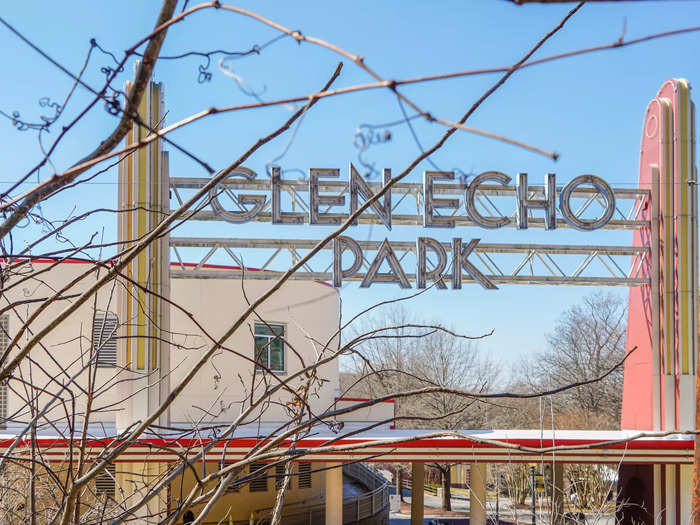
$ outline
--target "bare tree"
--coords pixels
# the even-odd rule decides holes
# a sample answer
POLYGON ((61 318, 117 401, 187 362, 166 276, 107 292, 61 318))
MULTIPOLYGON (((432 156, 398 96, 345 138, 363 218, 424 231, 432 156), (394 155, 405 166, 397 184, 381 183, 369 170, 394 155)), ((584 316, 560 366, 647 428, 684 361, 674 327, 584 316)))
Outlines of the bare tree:
MULTIPOLYGON (((373 397, 385 396, 398 390, 401 384, 419 388, 428 386, 487 393, 498 376, 494 363, 479 350, 477 338, 464 336, 439 323, 420 320, 410 318, 405 308, 393 308, 383 316, 366 320, 361 326, 360 333, 373 335, 369 337, 359 337, 360 343, 352 347, 355 352, 350 371, 353 378, 352 390, 373 397)), ((448 428, 482 428, 486 419, 486 406, 474 400, 465 399, 442 392, 437 392, 409 400, 399 400, 397 404, 397 414, 402 420, 396 424, 416 428, 448 428), (423 421, 417 416, 426 416, 423 421)))
MULTIPOLYGON (((573 305, 562 313, 552 331, 546 335, 547 348, 521 360, 514 368, 508 387, 514 391, 525 392, 567 384, 592 377, 599 377, 602 370, 609 370, 625 356, 626 310, 625 304, 619 295, 595 293, 584 298, 580 304, 573 305)), ((621 388, 623 373, 621 369, 617 369, 599 382, 571 390, 547 400, 536 399, 504 401, 492 415, 506 428, 539 428, 600 429, 619 428, 622 397, 621 388)))
MULTIPOLYGON (((3 26, 70 80, 61 103, 45 103, 56 113, 33 121, 16 112, 2 112, 12 127, 36 133, 40 149, 27 170, 7 175, 13 180, 1 193, 2 312, 14 315, 12 330, 3 329, 0 379, 19 402, 6 418, 13 431, 0 462, 0 520, 9 523, 119 523, 140 517, 158 523, 178 523, 193 508, 200 509, 194 523, 203 523, 227 492, 269 477, 280 479, 271 520, 280 523, 294 462, 324 452, 357 451, 361 446, 336 443, 349 432, 342 432, 337 418, 392 397, 400 401, 397 423, 407 422, 424 429, 439 425, 444 431, 397 438, 391 444, 414 440, 419 436, 461 435, 449 429, 481 426, 487 423, 486 401, 513 395, 489 391, 496 371, 481 357, 472 341, 489 334, 463 334, 435 323, 394 320, 348 335, 351 325, 329 328, 330 336, 323 340, 305 332, 302 343, 313 351, 302 352, 291 338, 266 321, 264 308, 313 256, 345 232, 355 220, 459 132, 476 133, 556 159, 555 153, 467 125, 472 115, 520 69, 567 57, 557 56, 533 59, 533 55, 581 9, 581 3, 510 65, 390 81, 369 67, 370 59, 256 13, 216 1, 195 5, 164 0, 149 33, 142 35, 122 53, 112 53, 93 38, 77 74, 1 16, 3 26), (238 283, 245 305, 213 329, 198 311, 158 291, 149 272, 133 273, 133 264, 168 234, 183 227, 222 193, 219 186, 264 146, 285 135, 293 137, 302 119, 328 98, 381 89, 415 112, 401 121, 408 125, 415 117, 440 124, 445 133, 414 158, 408 158, 391 179, 265 288, 253 290, 245 278, 238 283), (336 88, 343 64, 329 64, 327 77, 304 94, 267 101, 242 88, 255 102, 233 106, 214 106, 170 124, 147 121, 141 111, 156 65, 165 59, 178 63, 194 55, 207 61, 199 70, 201 80, 210 79, 209 64, 214 57, 255 57, 281 38, 320 48, 341 58, 368 75, 372 82, 336 88), (157 144, 179 152, 210 178, 169 210, 153 210, 138 202, 135 209, 93 208, 82 213, 47 217, 41 206, 75 199, 77 187, 89 196, 100 190, 88 185, 119 162, 128 163, 138 152, 157 144), (195 153, 173 133, 221 114, 258 110, 274 105, 291 110, 217 170, 212 168, 214 152, 195 153), (162 56, 162 47, 173 26, 186 27, 200 11, 232 20, 253 19, 276 32, 273 40, 238 51, 187 51, 179 55, 162 56), (444 118, 421 106, 402 92, 404 85, 491 73, 500 76, 455 118, 444 118), (200 407, 187 428, 160 424, 189 388, 211 381, 211 390, 218 390, 223 378, 215 363, 222 354, 246 364, 245 371, 228 378, 241 384, 242 395, 227 404, 217 395, 210 406, 200 407), (181 369, 176 364, 161 377, 157 362, 138 377, 125 361, 110 376, 98 371, 112 341, 144 346, 164 342, 179 356, 193 356, 181 369), (345 355, 357 358, 357 382, 377 399, 343 408, 315 402, 329 381, 324 370, 345 355), (163 396, 123 431, 94 437, 93 428, 103 426, 128 399, 106 401, 123 383, 145 382, 144 389, 163 387, 163 396), (135 210, 152 214, 154 220, 118 242, 73 227, 89 224, 114 229, 114 220, 135 210), (218 468, 206 470, 208 453, 247 425, 260 429, 255 444, 240 457, 224 451, 218 468), (102 123, 105 131, 68 163, 55 152, 72 140, 81 124, 94 117, 102 123), (144 450, 144 439, 158 439, 143 452, 146 462, 164 453, 175 459, 161 470, 121 471, 130 448, 144 450), (37 436, 48 430, 68 443, 64 462, 48 457, 37 436), (321 424, 339 436, 318 447, 301 449, 295 446, 321 424), (270 349, 282 342, 290 349, 295 365, 283 374, 273 366, 270 349), (171 326, 151 314, 153 304, 168 305, 188 328, 171 326), (118 296, 135 302, 131 316, 116 321, 107 315, 118 296), (75 256, 90 262, 59 281, 51 273, 75 256), (285 415, 277 428, 262 428, 260 415, 276 409, 285 415), (230 341, 241 334, 262 340, 251 354, 230 341), (99 488, 99 482, 116 478, 129 480, 109 495, 99 488), (180 489, 164 512, 160 503, 178 482, 180 489), (96 70, 105 75, 96 86, 85 73, 96 70), (133 332, 139 325, 158 328, 146 336, 133 332), (252 322, 262 326, 261 333, 247 333, 252 322), (182 482, 187 475, 195 480, 188 490, 182 482), (45 167, 51 174, 34 183, 45 167), (124 73, 135 65, 134 78, 124 73), (94 55, 110 65, 95 64, 94 55), (80 103, 76 91, 88 96, 80 103)), ((593 383, 620 365, 608 359, 620 343, 612 337, 594 347, 602 357, 586 380, 593 383)), ((560 376, 557 392, 581 382, 582 376, 560 376)), ((625 41, 575 52, 579 54, 624 47, 625 41)), ((577 342, 573 324, 556 337, 577 342)), ((449 468, 444 478, 449 503, 449 468)), ((536 391, 523 396, 534 398, 549 392, 536 391)), ((614 307, 605 321, 613 325, 614 307)), ((585 357, 588 346, 573 353, 585 357)), ((228 152, 216 151, 217 163, 228 152)))
MULTIPOLYGON (((415 398, 398 400, 396 406, 399 427, 432 429, 439 428, 455 430, 484 428, 487 423, 488 405, 447 391, 460 390, 485 393, 490 391, 499 374, 492 361, 481 354, 475 341, 465 339, 436 323, 424 322, 410 319, 406 310, 401 307, 388 310, 384 318, 366 321, 362 330, 367 333, 377 333, 372 338, 355 347, 357 353, 351 377, 357 378, 352 390, 373 397, 386 396, 398 390, 401 385, 416 388, 430 386, 444 389, 415 398)), ((442 482, 442 509, 451 510, 451 463, 434 463, 434 467, 439 471, 442 482)))
MULTIPOLYGON (((621 297, 614 294, 594 293, 562 312, 552 331, 546 335, 548 348, 521 362, 515 370, 508 389, 521 392, 533 391, 592 377, 602 370, 608 370, 625 355, 626 309, 621 297)), ((495 423, 504 428, 601 429, 619 428, 620 423, 622 371, 617 369, 602 380, 549 398, 506 400, 493 413, 495 423)), ((576 509, 604 509, 611 487, 609 466, 566 464, 563 470, 571 491, 576 493, 576 509)), ((523 466, 513 465, 506 469, 505 480, 512 498, 519 504, 524 503, 530 489, 529 473, 523 466)))
MULTIPOLYGON (((626 307, 620 295, 596 293, 585 297, 581 304, 572 306, 561 315, 552 332, 547 335, 549 348, 536 356, 530 364, 528 375, 541 385, 560 385, 583 379, 600 376, 602 370, 608 370, 625 355, 626 307)), ((571 390, 557 399, 559 417, 566 417, 567 428, 619 428, 621 400, 622 370, 617 370, 600 382, 571 390)))

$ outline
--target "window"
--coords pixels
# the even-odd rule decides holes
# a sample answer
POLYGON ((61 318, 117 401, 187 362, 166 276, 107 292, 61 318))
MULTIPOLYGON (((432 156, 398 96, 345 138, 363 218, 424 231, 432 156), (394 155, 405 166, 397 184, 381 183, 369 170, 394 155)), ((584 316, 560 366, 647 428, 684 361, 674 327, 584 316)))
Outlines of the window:
POLYGON ((114 313, 110 312, 98 311, 95 315, 93 329, 93 346, 97 354, 96 366, 99 368, 111 368, 117 366, 117 333, 119 326, 119 319, 114 313))
POLYGON ((285 336, 284 326, 279 324, 273 324, 255 323, 254 332, 256 361, 266 367, 275 372, 282 372, 285 370, 284 354, 284 344, 283 339, 285 336))
POLYGON ((311 488, 311 462, 303 462, 298 464, 298 488, 311 488))
POLYGON ((267 474, 264 470, 260 470, 265 468, 265 463, 251 463, 249 467, 249 473, 258 476, 253 479, 250 483, 249 488, 250 492, 263 492, 267 491, 267 474))
POLYGON ((115 478, 116 470, 114 464, 109 464, 106 468, 99 473, 95 478, 95 490, 96 494, 103 494, 110 498, 114 498, 115 496, 116 483, 115 478))

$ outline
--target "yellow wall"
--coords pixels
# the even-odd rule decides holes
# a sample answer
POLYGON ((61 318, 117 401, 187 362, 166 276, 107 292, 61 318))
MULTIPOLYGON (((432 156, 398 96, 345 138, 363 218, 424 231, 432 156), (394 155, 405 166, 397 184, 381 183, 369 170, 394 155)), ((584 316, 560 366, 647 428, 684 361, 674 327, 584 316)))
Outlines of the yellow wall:
MULTIPOLYGON (((267 474, 272 477, 267 480, 268 491, 264 492, 251 492, 249 485, 240 488, 240 492, 229 492, 220 499, 206 518, 206 522, 216 522, 220 520, 225 524, 230 517, 233 521, 240 520, 247 520, 252 512, 262 509, 268 509, 273 508, 276 496, 274 474, 274 467, 267 474)), ((299 489, 296 475, 291 480, 291 490, 286 491, 285 505, 296 503, 305 502, 312 504, 321 502, 324 484, 324 472, 313 472, 311 488, 305 489, 299 489)), ((171 504, 172 508, 176 507, 195 485, 194 476, 190 470, 171 484, 171 504)), ((219 466, 217 462, 207 462, 207 473, 211 473, 212 469, 216 470, 219 466)), ((323 467, 325 463, 312 463, 312 471, 323 467)), ((198 475, 202 476, 202 465, 200 461, 195 467, 198 475)), ((200 505, 192 509, 196 516, 200 513, 204 505, 200 505)), ((255 515, 260 518, 266 511, 255 515)))

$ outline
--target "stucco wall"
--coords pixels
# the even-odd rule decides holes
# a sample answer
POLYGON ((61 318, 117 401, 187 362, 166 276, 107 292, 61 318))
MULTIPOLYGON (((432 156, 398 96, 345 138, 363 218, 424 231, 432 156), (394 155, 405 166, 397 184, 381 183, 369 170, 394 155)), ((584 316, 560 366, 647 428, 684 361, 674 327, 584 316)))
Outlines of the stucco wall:
MULTIPOLYGON (((286 372, 279 377, 287 377, 299 368, 302 360, 308 364, 328 354, 327 341, 333 349, 338 342, 333 337, 338 325, 339 303, 337 291, 321 282, 290 281, 255 313, 268 322, 285 325, 287 344, 285 351, 286 372)), ((226 347, 242 354, 238 357, 225 350, 220 351, 204 367, 171 407, 170 413, 172 422, 231 421, 238 415, 241 403, 249 392, 253 367, 245 358, 253 359, 254 352, 252 328, 258 317, 252 316, 226 342, 226 347)), ((74 380, 83 387, 87 384, 87 372, 82 372, 91 343, 92 318, 94 309, 118 312, 117 294, 130 291, 117 283, 100 289, 96 301, 90 300, 43 338, 30 354, 35 363, 32 367, 25 359, 16 375, 45 389, 38 402, 41 407, 75 375, 74 380), (61 367, 69 372, 63 375, 61 367)), ((172 300, 194 315, 205 331, 214 337, 220 337, 247 306, 240 281, 225 279, 175 279, 171 281, 172 300)), ((62 263, 52 267, 50 263, 33 262, 32 269, 47 271, 20 283, 21 277, 12 277, 1 301, 2 307, 21 300, 26 302, 8 312, 10 337, 15 335, 22 321, 30 316, 43 301, 31 301, 48 297, 92 267, 90 263, 62 263)), ((183 312, 171 308, 172 345, 170 352, 171 371, 170 384, 175 385, 206 350, 211 341, 183 312)), ((93 415, 92 421, 113 421, 124 400, 113 384, 121 377, 119 368, 97 368, 96 379, 97 388, 107 385, 94 400, 94 405, 101 410, 93 415)), ((320 367, 318 376, 325 380, 309 400, 315 412, 332 407, 338 386, 338 369, 336 361, 320 367)), ((31 324, 32 333, 37 333, 57 316, 73 298, 66 297, 48 306, 31 324)), ((64 390, 61 396, 78 416, 85 411, 86 397, 74 386, 71 394, 64 390)), ((273 282, 249 280, 242 284, 247 296, 252 301, 271 286, 273 282)), ((263 421, 280 421, 288 418, 282 406, 272 405, 265 409, 263 421)), ((9 391, 9 414, 22 409, 26 404, 19 395, 9 391)), ((96 281, 93 273, 71 289, 70 294, 80 293, 96 281)), ((56 401, 52 414, 65 417, 65 407, 56 401)), ((277 399, 283 403, 292 399, 291 394, 282 394, 277 399)), ((21 411, 15 419, 27 420, 31 415, 21 411)), ((20 390, 21 384, 14 380, 11 387, 20 390)), ((23 344, 31 334, 25 335, 21 339, 23 344)))
MULTIPOLYGON (((285 373, 276 374, 281 378, 286 378, 301 368, 302 359, 307 365, 329 354, 337 346, 337 338, 333 338, 338 326, 339 302, 336 290, 323 284, 314 282, 290 281, 238 329, 225 343, 227 349, 240 353, 241 358, 226 350, 219 351, 199 373, 196 379, 175 402, 171 410, 171 421, 198 421, 202 419, 226 421, 236 417, 251 387, 253 367, 250 360, 254 358, 253 324, 263 318, 267 323, 282 324, 285 328, 285 373)), ((227 279, 174 279, 172 283, 172 300, 187 305, 189 311, 198 313, 198 320, 212 337, 219 338, 247 306, 239 281, 227 279)), ((171 348, 171 384, 175 384, 210 346, 211 342, 182 312, 173 311, 171 315, 171 330, 177 334, 173 341, 184 346, 171 348)), ((328 380, 309 399, 316 411, 331 408, 339 383, 337 360, 319 368, 319 377, 328 380)), ((251 302, 271 286, 273 282, 252 280, 244 283, 245 294, 251 302)), ((265 409, 264 419, 268 421, 281 421, 289 418, 283 406, 271 405, 265 409)), ((276 398, 283 404, 294 399, 290 393, 284 393, 276 398)), ((299 386, 299 381, 292 381, 291 387, 299 386)), ((258 384, 258 392, 265 386, 258 384)))
MULTIPOLYGON (((394 417, 395 405, 393 401, 380 402, 373 405, 357 409, 348 413, 340 415, 336 418, 340 421, 359 422, 373 422, 387 420, 394 417)), ((342 409, 359 405, 369 400, 362 398, 338 398, 335 403, 336 409, 342 409)))
MULTIPOLYGON (((116 294, 122 291, 117 284, 100 289, 96 301, 90 300, 81 306, 65 321, 59 324, 32 349, 29 356, 34 363, 24 358, 14 376, 28 382, 45 391, 38 397, 38 406, 43 408, 48 402, 53 400, 53 409, 47 412, 47 417, 65 417, 66 411, 80 418, 86 408, 86 397, 75 384, 85 387, 88 375, 84 369, 91 344, 93 309, 117 311, 116 294), (60 400, 55 400, 51 394, 60 392, 60 400), (68 388, 61 391, 63 384, 68 388)), ((4 308, 11 303, 24 303, 5 312, 9 318, 9 335, 14 338, 22 323, 37 311, 37 307, 56 294, 66 285, 92 268, 92 264, 64 263, 52 267, 46 263, 32 263, 31 271, 36 276, 26 279, 20 276, 13 276, 5 285, 5 290, 0 302, 4 308)), ((97 368, 95 377, 96 387, 100 392, 93 401, 94 421, 114 421, 116 407, 112 406, 118 399, 115 387, 103 388, 108 383, 112 384, 120 370, 113 368, 97 368)), ((24 345, 28 339, 45 327, 75 299, 71 296, 82 292, 95 282, 95 274, 91 274, 40 312, 20 340, 20 346, 24 345)), ((8 414, 19 412, 15 418, 26 421, 30 418, 20 394, 26 396, 20 381, 11 381, 8 399, 8 414)), ((30 272, 30 268, 24 265, 24 271, 30 272)))
MULTIPOLYGON (((229 519, 233 521, 243 521, 249 519, 251 512, 262 511, 258 518, 274 505, 276 493, 275 489, 274 468, 267 472, 271 477, 267 479, 267 491, 257 492, 250 491, 250 485, 242 486, 238 492, 228 492, 218 500, 206 518, 206 522, 217 522, 222 519, 225 524, 229 519)), ((299 488, 296 475, 290 480, 291 484, 285 495, 285 505, 289 505, 306 503, 310 505, 321 502, 325 481, 324 472, 313 472, 313 470, 324 467, 324 463, 312 463, 312 479, 310 488, 299 488)), ((174 508, 188 495, 190 490, 195 486, 194 476, 191 471, 186 470, 183 476, 176 479, 171 485, 170 491, 171 497, 170 508, 174 508)), ((213 469, 218 469, 219 465, 215 462, 207 462, 207 472, 211 473, 213 469)), ((194 465, 201 478, 204 473, 200 462, 194 465)), ((204 506, 199 505, 192 508, 193 512, 198 515, 204 506)), ((296 463, 293 473, 297 472, 296 463)))

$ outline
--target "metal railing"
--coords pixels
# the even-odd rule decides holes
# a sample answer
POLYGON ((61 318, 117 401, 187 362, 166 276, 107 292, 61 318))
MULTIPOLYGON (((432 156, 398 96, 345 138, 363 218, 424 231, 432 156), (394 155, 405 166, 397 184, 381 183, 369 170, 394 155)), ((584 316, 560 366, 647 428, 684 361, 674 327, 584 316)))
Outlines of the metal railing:
MULTIPOLYGON (((378 514, 385 510, 389 506, 388 483, 380 474, 360 463, 350 463, 342 466, 344 474, 371 490, 364 494, 343 499, 343 525, 350 525, 378 514)), ((285 525, 321 525, 325 523, 325 501, 309 505, 307 501, 290 504, 283 509, 281 522, 285 525)), ((254 524, 259 525, 269 523, 271 508, 261 509, 254 513, 254 524)), ((249 525, 249 520, 240 521, 222 522, 228 525, 249 525)))
MULTIPOLYGON (((434 496, 438 496, 438 487, 433 485, 429 485, 425 484, 423 488, 424 492, 428 493, 434 496)), ((412 490, 412 479, 402 478, 402 487, 409 490, 412 490)))
POLYGON ((389 502, 388 493, 388 481, 372 469, 360 463, 351 463, 343 466, 343 473, 367 487, 373 489, 368 493, 363 495, 353 500, 344 500, 343 505, 343 524, 349 524, 354 523, 372 516, 376 515, 382 511, 387 507, 389 502))

